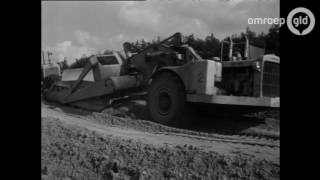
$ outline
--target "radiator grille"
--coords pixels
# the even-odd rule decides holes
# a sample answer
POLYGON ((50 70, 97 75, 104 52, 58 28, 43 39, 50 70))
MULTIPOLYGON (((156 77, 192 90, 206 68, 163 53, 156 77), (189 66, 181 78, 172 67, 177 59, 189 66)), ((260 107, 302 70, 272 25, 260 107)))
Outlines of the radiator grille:
POLYGON ((262 86, 263 88, 262 93, 263 91, 263 96, 268 97, 280 97, 280 64, 278 63, 270 62, 265 62, 264 64, 263 75, 262 86))

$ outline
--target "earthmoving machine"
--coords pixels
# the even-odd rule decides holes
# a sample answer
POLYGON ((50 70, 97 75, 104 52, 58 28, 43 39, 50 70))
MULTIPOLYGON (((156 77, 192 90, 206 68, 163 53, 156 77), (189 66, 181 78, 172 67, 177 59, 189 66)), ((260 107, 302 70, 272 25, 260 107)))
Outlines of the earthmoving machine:
POLYGON ((60 67, 57 63, 53 63, 50 56, 53 54, 50 52, 45 53, 43 50, 41 53, 41 83, 43 88, 46 89, 50 87, 53 83, 58 81, 60 80, 61 72, 60 67))
MULTIPOLYGON (((114 52, 113 54, 92 56, 84 67, 80 68, 65 70, 62 75, 62 80, 53 84, 45 96, 49 100, 56 101, 63 104, 69 104, 88 109, 100 111, 109 105, 112 99, 132 95, 136 93, 147 92, 147 102, 150 115, 153 120, 165 124, 183 124, 187 113, 188 104, 193 103, 208 103, 218 105, 272 108, 280 108, 279 85, 280 58, 274 55, 264 55, 262 54, 251 59, 246 54, 247 58, 235 61, 224 61, 204 59, 196 53, 194 49, 186 44, 183 36, 179 33, 175 33, 174 35, 156 44, 151 45, 140 52, 131 56, 122 57, 119 53, 114 52)), ((129 55, 127 47, 124 45, 125 54, 129 55)))

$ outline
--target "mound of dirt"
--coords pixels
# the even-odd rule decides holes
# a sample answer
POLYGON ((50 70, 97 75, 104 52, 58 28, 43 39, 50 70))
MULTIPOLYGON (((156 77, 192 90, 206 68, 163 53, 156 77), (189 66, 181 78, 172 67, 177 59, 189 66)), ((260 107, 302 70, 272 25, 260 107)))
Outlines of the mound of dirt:
MULTIPOLYGON (((145 115, 145 108, 141 106, 114 108, 109 108, 100 113, 87 111, 68 107, 52 105, 42 103, 42 165, 41 169, 42 179, 62 179, 66 180, 77 179, 202 179, 280 179, 279 140, 260 139, 250 138, 250 142, 267 143, 275 146, 273 147, 220 142, 215 140, 228 140, 233 139, 243 140, 243 136, 227 135, 210 132, 176 128, 170 127, 142 119, 140 115, 145 115)), ((268 120, 262 125, 258 125, 247 122, 250 126, 243 126, 251 132, 265 129, 268 134, 268 127, 273 130, 279 127, 279 121, 267 114, 256 114, 268 120)), ((220 123, 225 127, 241 123, 239 122, 228 121, 228 123, 220 123)), ((222 127, 217 126, 220 130, 222 127)))
MULTIPOLYGON (((42 117, 42 165, 41 169, 42 179, 104 179, 279 179, 280 175, 280 168, 278 164, 265 160, 260 160, 246 156, 241 153, 235 156, 225 156, 212 151, 204 151, 200 148, 190 145, 178 145, 174 146, 150 144, 136 139, 127 139, 116 136, 104 134, 81 127, 66 123, 58 118, 48 117, 42 117)), ((105 117, 106 120, 112 117, 105 117)), ((121 121, 121 119, 113 118, 114 119, 121 121)))

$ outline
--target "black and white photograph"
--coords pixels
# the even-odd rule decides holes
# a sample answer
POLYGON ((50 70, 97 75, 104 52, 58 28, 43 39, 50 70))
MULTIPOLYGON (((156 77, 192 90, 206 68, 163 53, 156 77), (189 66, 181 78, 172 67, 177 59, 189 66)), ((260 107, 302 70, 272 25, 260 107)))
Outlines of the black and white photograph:
POLYGON ((259 180, 280 180, 280 29, 287 29, 292 36, 301 37, 310 35, 315 25, 315 18, 311 10, 303 7, 298 7, 284 16, 280 15, 280 0, 144 0, 140 1, 41 1, 41 180, 127 180, 168 179, 259 180))

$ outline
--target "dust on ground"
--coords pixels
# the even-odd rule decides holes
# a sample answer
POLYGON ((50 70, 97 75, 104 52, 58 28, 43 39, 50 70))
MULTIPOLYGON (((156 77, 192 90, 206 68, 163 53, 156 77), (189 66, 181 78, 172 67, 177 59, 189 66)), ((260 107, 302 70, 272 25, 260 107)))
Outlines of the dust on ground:
MULTIPOLYGON (((123 106, 115 106, 99 113, 94 113, 74 108, 42 103, 42 179, 280 179, 280 165, 279 154, 280 144, 279 140, 272 140, 261 138, 250 138, 250 142, 257 143, 256 145, 235 142, 249 142, 241 136, 234 135, 228 130, 222 133, 217 133, 220 127, 202 128, 207 125, 201 122, 192 128, 186 129, 173 128, 145 120, 145 108, 134 104, 123 106), (260 146, 259 143, 271 144, 273 146, 260 146)), ((279 122, 275 119, 271 118, 263 123, 236 130, 238 132, 259 132, 263 131, 277 133, 279 129, 271 127, 279 122)), ((215 123, 219 126, 225 126, 224 123, 215 123)))

